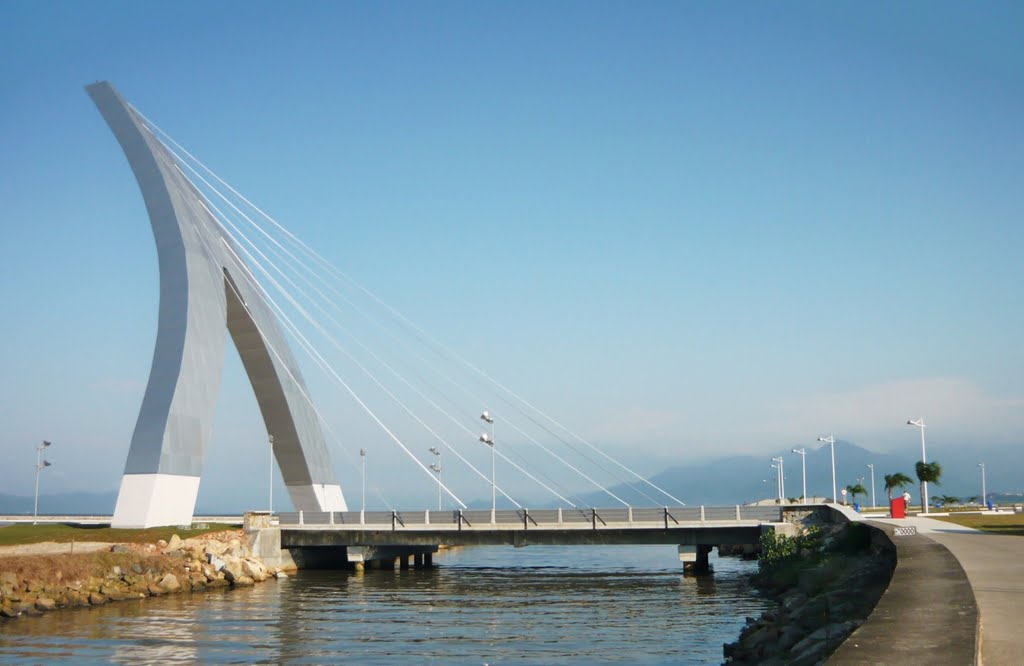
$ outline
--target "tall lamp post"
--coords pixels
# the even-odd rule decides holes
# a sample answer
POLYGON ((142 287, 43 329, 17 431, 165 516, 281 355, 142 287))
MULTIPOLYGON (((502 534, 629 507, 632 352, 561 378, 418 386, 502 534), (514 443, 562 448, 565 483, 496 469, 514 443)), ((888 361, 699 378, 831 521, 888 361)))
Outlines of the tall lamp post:
POLYGON ((366 452, 365 448, 360 448, 361 466, 361 499, 360 524, 364 524, 365 518, 365 506, 366 470, 366 452))
POLYGON ((982 487, 982 505, 987 507, 986 477, 985 479, 985 464, 986 463, 982 462, 977 465, 981 469, 982 487))
MULTIPOLYGON (((777 500, 781 506, 782 500, 781 475, 780 466, 773 463, 770 467, 776 471, 777 483, 777 500)), ((773 461, 777 460, 776 458, 772 458, 773 461)))
POLYGON ((778 498, 779 504, 785 503, 785 467, 782 463, 782 455, 777 458, 773 458, 771 459, 778 463, 778 498))
POLYGON ((436 463, 430 465, 430 469, 436 473, 438 484, 438 511, 442 511, 442 489, 441 474, 442 470, 441 461, 441 450, 436 447, 430 447, 429 451, 436 457, 436 463))
POLYGON ((51 446, 51 442, 44 440, 37 448, 37 462, 35 467, 36 471, 35 486, 34 515, 33 525, 37 523, 38 513, 39 479, 40 471, 45 468, 51 466, 51 462, 42 459, 42 452, 47 448, 51 446))
POLYGON ((834 447, 835 441, 833 435, 830 434, 828 437, 819 437, 818 442, 826 442, 830 444, 831 452, 832 478, 832 487, 833 491, 832 496, 833 502, 837 501, 836 473, 835 462, 835 454, 834 447))
MULTIPOLYGON (((908 420, 906 424, 920 428, 922 451, 922 462, 927 462, 924 430, 926 426, 922 418, 915 420, 908 420)), ((925 514, 929 514, 928 485, 926 481, 922 481, 924 493, 922 500, 925 505, 921 508, 925 514)))
POLYGON ((486 409, 480 416, 481 419, 490 425, 490 433, 484 433, 480 435, 479 440, 489 446, 491 450, 492 472, 491 477, 492 493, 491 524, 495 523, 496 511, 496 474, 495 455, 494 426, 494 419, 486 409))
POLYGON ((791 452, 801 455, 802 467, 802 503, 807 504, 806 483, 806 448, 796 449, 795 447, 791 452))
POLYGON ((871 489, 872 509, 876 508, 875 490, 874 464, 867 464, 867 466, 870 470, 871 485, 871 489))

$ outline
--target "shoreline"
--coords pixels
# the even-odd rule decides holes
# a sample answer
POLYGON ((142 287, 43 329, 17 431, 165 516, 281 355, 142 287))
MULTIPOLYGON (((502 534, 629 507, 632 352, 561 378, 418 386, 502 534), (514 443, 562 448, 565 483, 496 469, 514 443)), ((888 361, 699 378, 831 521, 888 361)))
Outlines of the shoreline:
POLYGON ((48 542, 0 547, 0 622, 71 607, 90 607, 118 601, 209 589, 248 586, 274 578, 286 576, 284 567, 269 566, 254 554, 246 534, 240 529, 214 532, 182 540, 175 533, 169 540, 152 543, 71 542, 67 543, 48 542))
POLYGON ((896 548, 882 530, 860 523, 848 522, 837 512, 829 510, 827 517, 816 512, 806 516, 796 537, 762 536, 759 571, 751 577, 753 585, 778 605, 756 618, 750 618, 735 642, 723 644, 724 664, 778 663, 797 664, 817 664, 827 659, 866 621, 888 588, 896 566, 896 548))

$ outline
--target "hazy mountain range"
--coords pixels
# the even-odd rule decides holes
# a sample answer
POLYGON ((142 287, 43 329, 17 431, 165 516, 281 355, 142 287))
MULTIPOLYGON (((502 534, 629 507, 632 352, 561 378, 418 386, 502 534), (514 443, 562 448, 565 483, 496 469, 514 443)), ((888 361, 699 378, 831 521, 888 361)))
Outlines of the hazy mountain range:
MULTIPOLYGON (((802 474, 800 456, 787 450, 760 456, 733 456, 687 465, 672 466, 650 477, 651 482, 690 505, 728 505, 775 497, 777 492, 775 471, 770 466, 772 457, 784 456, 786 497, 799 497, 802 493, 802 474)), ((871 504, 869 463, 874 464, 876 501, 880 505, 887 503, 883 478, 885 474, 901 472, 914 479, 913 460, 905 456, 872 452, 849 442, 837 441, 835 445, 836 457, 836 482, 838 489, 853 484, 861 477, 869 495, 859 499, 862 503, 871 504)), ((980 473, 977 464, 978 452, 968 448, 945 450, 940 460, 944 468, 942 486, 930 489, 930 495, 947 494, 962 497, 981 494, 980 473)), ((103 492, 81 492, 40 495, 39 513, 76 515, 89 514, 110 515, 116 502, 116 491, 103 492)), ((815 449, 807 448, 806 460, 807 490, 809 496, 832 496, 830 451, 827 444, 815 449)), ((609 491, 633 506, 675 504, 645 484, 636 482, 609 487, 609 491)), ((252 507, 243 498, 200 501, 196 513, 200 515, 241 512, 252 507)), ((32 514, 33 498, 0 494, 0 514, 32 514)), ((576 496, 583 506, 612 507, 620 504, 609 495, 598 491, 576 496)), ((1020 486, 1011 488, 993 485, 991 469, 988 493, 1002 492, 1015 493, 1021 490, 1020 486)), ((474 508, 489 507, 490 501, 481 499, 469 503, 474 508)), ((537 508, 555 505, 545 500, 527 504, 537 508)), ((909 491, 916 496, 916 483, 909 491)), ((288 510, 288 505, 277 507, 288 510)))

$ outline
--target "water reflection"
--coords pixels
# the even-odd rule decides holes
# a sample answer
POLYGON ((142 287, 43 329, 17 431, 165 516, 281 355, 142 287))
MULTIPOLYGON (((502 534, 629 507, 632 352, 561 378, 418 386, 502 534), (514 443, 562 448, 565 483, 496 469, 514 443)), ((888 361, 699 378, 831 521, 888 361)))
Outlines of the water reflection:
POLYGON ((592 548, 531 547, 527 549, 475 548, 438 554, 436 569, 419 571, 305 572, 295 577, 242 590, 183 595, 62 612, 0 624, 0 661, 39 663, 63 659, 116 662, 252 662, 305 663, 352 660, 382 663, 429 659, 449 661, 540 663, 593 661, 721 663, 721 643, 735 639, 746 616, 759 614, 769 603, 752 594, 745 581, 753 564, 729 559, 715 560, 713 576, 683 576, 673 547, 592 548))

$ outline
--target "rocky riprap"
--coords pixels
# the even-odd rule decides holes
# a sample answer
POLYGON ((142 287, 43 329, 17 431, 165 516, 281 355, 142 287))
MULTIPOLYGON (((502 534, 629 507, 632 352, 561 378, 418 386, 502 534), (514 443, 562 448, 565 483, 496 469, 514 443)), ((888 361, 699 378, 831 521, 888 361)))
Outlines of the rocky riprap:
POLYGON ((792 551, 761 570, 755 577, 754 583, 779 604, 776 608, 766 611, 758 618, 749 618, 737 641, 723 646, 726 664, 791 664, 799 666, 822 663, 868 616, 887 587, 895 566, 895 553, 892 545, 880 531, 858 523, 817 525, 797 539, 792 551))
POLYGON ((243 536, 239 533, 222 533, 218 539, 207 536, 184 540, 175 535, 167 542, 161 541, 156 544, 115 544, 106 552, 72 555, 40 555, 0 558, 0 618, 13 618, 62 608, 100 605, 110 602, 220 587, 247 586, 284 574, 253 556, 243 536))

